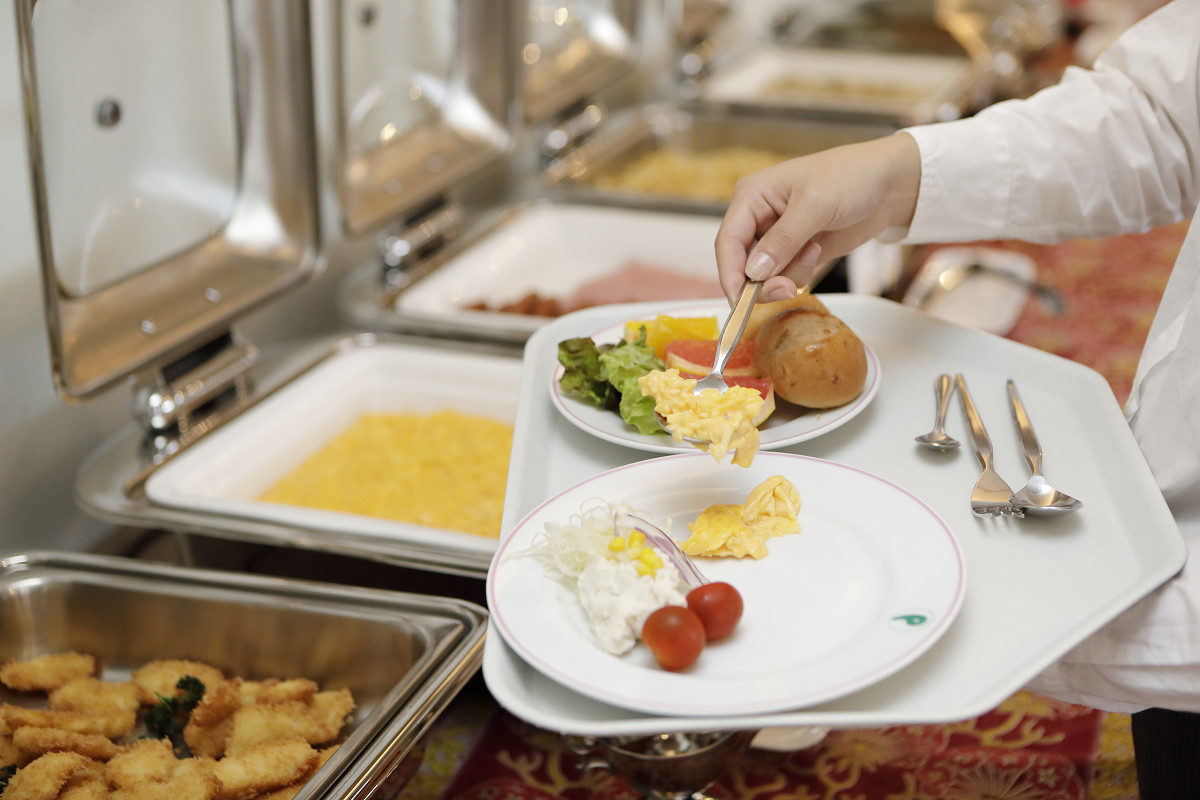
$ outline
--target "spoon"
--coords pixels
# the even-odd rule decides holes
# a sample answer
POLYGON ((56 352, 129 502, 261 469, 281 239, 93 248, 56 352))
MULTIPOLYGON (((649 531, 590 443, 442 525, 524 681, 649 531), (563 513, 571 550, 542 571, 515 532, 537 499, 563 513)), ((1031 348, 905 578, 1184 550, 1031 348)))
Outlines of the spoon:
POLYGON ((934 429, 928 433, 915 437, 915 441, 923 446, 939 451, 946 451, 959 447, 960 443, 945 432, 944 428, 947 411, 954 389, 954 384, 949 374, 942 374, 935 380, 934 387, 937 408, 934 429))
POLYGON ((1007 388, 1014 417, 1020 431, 1022 447, 1031 475, 1027 483, 1012 495, 1011 502, 1033 515, 1051 515, 1075 511, 1083 507, 1082 502, 1056 489, 1048 483, 1041 473, 1042 450, 1032 428, 1013 381, 1008 379, 1007 388))
MULTIPOLYGON (((744 284, 734 305, 725 321, 719 334, 713 366, 709 374, 697 381, 693 390, 693 395, 699 395, 704 389, 715 389, 722 394, 730 388, 723 378, 723 370, 741 338, 762 286, 762 281, 748 281, 744 284)), ((669 433, 664 416, 656 412, 656 416, 661 427, 669 433)), ((699 440, 684 436, 685 441, 695 443, 699 440)))
POLYGON ((713 367, 709 375, 697 381, 693 393, 698 395, 705 389, 713 388, 722 394, 729 388, 721 375, 731 355, 740 341, 745 328, 762 286, 762 281, 748 281, 744 284, 737 299, 724 324, 718 338, 713 367))

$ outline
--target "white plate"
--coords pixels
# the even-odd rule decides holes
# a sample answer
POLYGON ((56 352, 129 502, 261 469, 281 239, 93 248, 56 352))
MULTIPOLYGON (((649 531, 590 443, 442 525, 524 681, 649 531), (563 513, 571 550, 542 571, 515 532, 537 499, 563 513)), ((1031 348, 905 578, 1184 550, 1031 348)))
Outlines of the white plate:
MULTIPOLYGON (((864 410, 878 392, 881 374, 878 358, 864 341, 868 368, 863 390, 854 400, 840 407, 828 409, 802 409, 778 398, 776 409, 760 427, 760 450, 772 450, 812 439, 844 425, 864 410)), ((564 418, 581 430, 606 441, 649 452, 668 453, 692 452, 696 447, 686 442, 677 442, 668 434, 654 435, 640 434, 615 412, 602 409, 563 394, 558 385, 565 370, 560 364, 551 375, 549 391, 554 406, 564 418)), ((676 317, 716 316, 720 325, 729 312, 728 305, 722 301, 688 308, 674 308, 669 312, 676 317)), ((597 331, 591 338, 598 343, 614 343, 624 336, 624 322, 597 331)))
POLYGON ((761 453, 748 470, 721 465, 702 453, 651 459, 610 470, 562 492, 534 510, 505 538, 488 573, 487 596, 493 626, 526 662, 553 680, 593 698, 649 714, 718 716, 794 709, 847 694, 889 676, 916 659, 948 629, 964 598, 965 578, 963 555, 951 530, 927 504, 897 485, 853 467, 793 454, 761 453), (732 636, 707 646, 693 667, 678 673, 660 669, 642 644, 619 658, 597 648, 582 610, 562 585, 547 576, 537 558, 510 555, 528 548, 547 522, 564 522, 593 498, 626 502, 661 524, 669 518, 676 537, 686 536, 686 524, 711 503, 742 503, 751 490, 772 475, 784 475, 801 493, 800 533, 771 540, 765 559, 699 559, 699 567, 710 580, 727 580, 743 594, 746 612, 732 636))
POLYGON ((264 502, 256 499, 365 412, 429 412, 446 408, 514 423, 521 371, 519 360, 469 352, 392 344, 379 344, 332 356, 162 466, 146 482, 146 494, 154 504, 289 526, 310 536, 325 533, 363 536, 404 543, 443 552, 448 560, 487 558, 496 548, 498 541, 477 535, 368 516, 264 502))

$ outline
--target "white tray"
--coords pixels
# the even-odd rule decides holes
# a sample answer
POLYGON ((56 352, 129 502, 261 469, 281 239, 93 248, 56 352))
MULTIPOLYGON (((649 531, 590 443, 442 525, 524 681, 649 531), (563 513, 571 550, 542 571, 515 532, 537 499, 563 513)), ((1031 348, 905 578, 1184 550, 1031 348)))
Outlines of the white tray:
POLYGON ((314 537, 365 537, 412 546, 453 564, 471 565, 490 560, 498 541, 471 534, 373 517, 259 501, 260 495, 365 412, 401 412, 428 413, 442 408, 514 422, 522 365, 515 359, 468 352, 381 342, 371 347, 350 349, 332 356, 162 466, 146 480, 146 493, 153 504, 217 517, 274 523, 314 537))
POLYGON ((398 296, 395 309, 409 321, 440 327, 450 326, 459 333, 524 341, 529 334, 546 324, 548 318, 466 308, 475 301, 485 301, 492 305, 517 301, 532 291, 549 298, 563 299, 585 283, 617 271, 628 262, 641 261, 695 278, 716 278, 712 244, 720 223, 720 217, 579 205, 531 204, 516 210, 514 219, 502 223, 398 296))
POLYGON ((702 88, 700 97, 706 101, 758 106, 876 115, 903 120, 937 118, 941 106, 955 103, 973 78, 973 65, 967 57, 910 53, 895 53, 834 49, 766 47, 754 49, 718 69, 702 88), (792 91, 770 91, 773 83, 791 78, 805 82, 792 91))
MULTIPOLYGON (((483 675, 499 704, 530 723, 555 731, 597 736, 776 726, 867 727, 966 720, 992 709, 1066 651, 1178 571, 1186 557, 1182 539, 1105 379, 1090 368, 993 335, 941 321, 893 302, 870 296, 830 295, 821 298, 878 353, 885 379, 873 404, 847 425, 822 437, 783 449, 860 467, 904 487, 928 503, 956 533, 972 579, 961 612, 950 630, 920 659, 893 676, 853 694, 799 711, 710 718, 647 716, 588 699, 545 678, 515 656, 496 635, 487 637, 483 675), (994 443, 997 470, 1013 484, 1027 477, 1006 397, 1004 380, 1014 378, 1044 449, 1046 476, 1086 503, 1081 513, 1056 518, 980 519, 971 515, 968 497, 979 471, 957 397, 952 404, 948 428, 965 446, 945 455, 918 448, 912 437, 931 428, 934 412, 933 381, 942 372, 963 372, 994 443)), ((538 504, 580 480, 648 454, 590 437, 558 416, 545 389, 559 340, 672 306, 635 304, 587 310, 559 319, 538 331, 527 344, 503 528, 506 532, 538 504)))

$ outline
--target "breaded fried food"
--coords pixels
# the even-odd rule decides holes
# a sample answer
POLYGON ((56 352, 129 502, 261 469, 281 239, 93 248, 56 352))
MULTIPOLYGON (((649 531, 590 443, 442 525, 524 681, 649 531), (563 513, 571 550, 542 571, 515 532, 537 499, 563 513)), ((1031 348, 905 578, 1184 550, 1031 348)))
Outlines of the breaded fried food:
POLYGON ((107 800, 109 792, 102 765, 93 763, 75 772, 62 787, 57 800, 107 800))
POLYGON ((26 708, 9 704, 0 704, 0 718, 11 732, 27 726, 52 728, 84 734, 93 734, 111 738, 117 738, 130 732, 136 722, 137 711, 133 711, 132 718, 127 714, 123 716, 115 713, 102 716, 96 716, 74 711, 58 711, 26 708))
POLYGON ((144 738, 123 748, 106 763, 106 778, 109 788, 116 789, 147 781, 164 782, 170 777, 178 761, 170 742, 164 739, 144 738))
POLYGON ((73 752, 98 761, 106 761, 120 752, 119 746, 106 737, 95 734, 80 733, 53 728, 25 726, 15 730, 12 735, 13 742, 21 753, 33 758, 53 752, 73 752))
POLYGON ((290 785, 312 770, 319 759, 318 754, 304 739, 294 738, 266 743, 241 754, 228 756, 215 763, 214 771, 223 786, 217 800, 247 800, 261 794, 290 785))
POLYGON ((292 678, 290 679, 270 679, 254 682, 243 682, 242 695, 244 704, 267 704, 294 701, 308 702, 320 688, 315 681, 305 678, 292 678))
POLYGON ((29 759, 22 754, 13 742, 10 734, 0 734, 0 766, 14 765, 19 767, 25 764, 29 759))
POLYGON ((54 800, 72 775, 93 763, 85 756, 72 752, 52 752, 38 757, 19 769, 10 779, 2 797, 6 800, 54 800))
POLYGON ((90 676, 71 680, 50 692, 47 705, 53 710, 66 710, 98 715, 114 713, 121 714, 131 712, 136 714, 140 706, 140 689, 131 681, 108 681, 90 676))
POLYGON ((309 705, 311 715, 319 729, 318 738, 312 740, 312 744, 323 744, 333 741, 340 733, 348 717, 355 708, 354 696, 349 689, 344 689, 322 691, 314 695, 309 705))
POLYGON ((327 762, 334 752, 338 749, 339 745, 335 745, 318 750, 318 758, 310 770, 293 783, 279 789, 258 795, 255 800, 291 800, 305 785, 322 765, 327 762))
POLYGON ((183 733, 184 739, 193 755, 211 758, 219 758, 224 754, 226 742, 233 725, 233 715, 243 704, 242 682, 238 677, 215 684, 212 690, 206 690, 204 696, 191 713, 183 733))
POLYGON ((313 717, 309 705, 298 700, 283 703, 243 706, 232 716, 232 724, 225 745, 226 756, 236 756, 247 752, 267 742, 298 738, 310 743, 319 742, 323 735, 322 728, 313 717))
POLYGON ((220 670, 203 662, 181 659, 161 659, 146 663, 132 674, 132 682, 137 685, 140 691, 140 700, 143 705, 152 705, 158 702, 159 696, 168 698, 180 696, 184 693, 176 687, 180 679, 189 675, 199 680, 207 688, 225 681, 225 676, 220 670))
POLYGON ((222 784, 215 774, 215 762, 207 759, 190 758, 178 761, 166 779, 161 781, 141 781, 122 786, 113 790, 110 795, 111 800, 213 800, 220 795, 222 784))
POLYGON ((96 663, 92 655, 69 651, 60 653, 44 655, 24 660, 9 659, 0 666, 0 682, 12 689, 23 691, 51 691, 74 679, 95 675, 96 663))

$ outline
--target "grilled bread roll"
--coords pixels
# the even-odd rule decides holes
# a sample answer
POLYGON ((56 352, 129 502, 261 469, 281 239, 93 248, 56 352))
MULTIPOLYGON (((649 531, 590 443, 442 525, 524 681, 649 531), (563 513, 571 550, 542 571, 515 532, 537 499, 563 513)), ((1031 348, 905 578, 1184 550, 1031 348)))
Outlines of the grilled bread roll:
POLYGON ((867 368, 865 349, 860 339, 843 321, 825 311, 811 307, 792 307, 777 313, 760 326, 755 341, 755 366, 761 375, 771 380, 775 393, 784 400, 805 407, 819 409, 836 407, 849 402, 859 395, 865 383, 867 368))
POLYGON ((743 340, 748 341, 754 340, 762 325, 782 311, 791 308, 811 308, 828 314, 828 308, 814 295, 805 292, 798 293, 792 298, 784 300, 756 304, 752 310, 742 336, 743 340))

